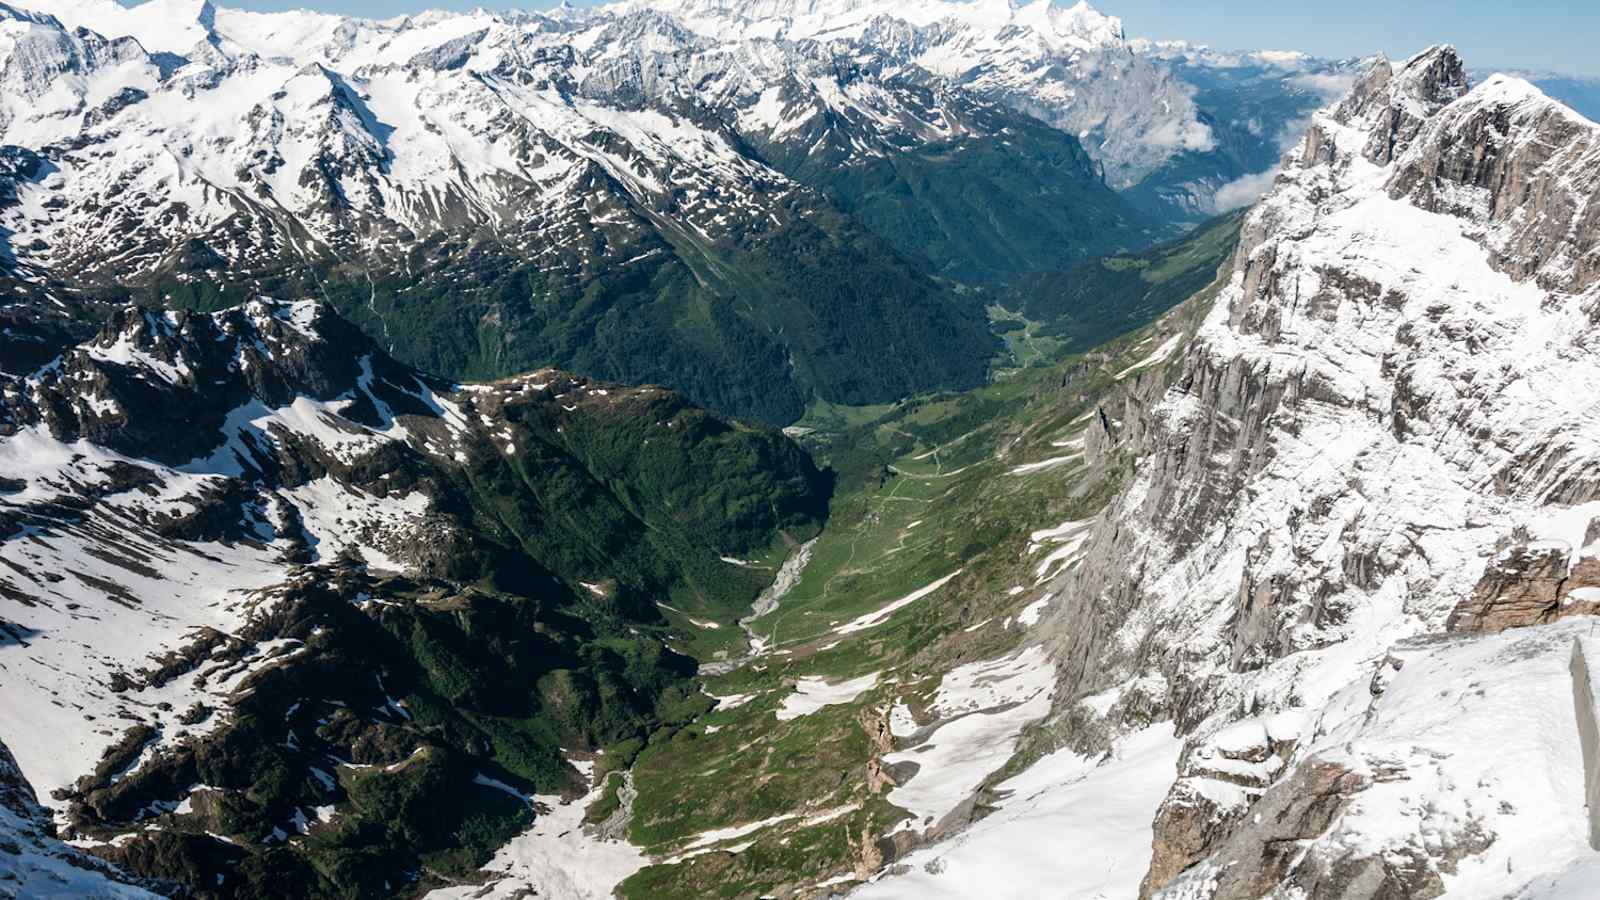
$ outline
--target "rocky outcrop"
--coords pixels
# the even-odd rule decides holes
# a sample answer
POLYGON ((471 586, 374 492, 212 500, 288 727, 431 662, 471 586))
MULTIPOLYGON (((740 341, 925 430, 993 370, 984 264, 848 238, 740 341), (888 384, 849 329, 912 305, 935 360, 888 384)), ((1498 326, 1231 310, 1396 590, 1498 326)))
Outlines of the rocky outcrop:
MULTIPOLYGON (((1472 501, 1469 486, 1515 467, 1517 484, 1505 493, 1582 501, 1565 487, 1578 472, 1575 413, 1559 401, 1537 408, 1492 398, 1496 388, 1475 373, 1490 353, 1510 353, 1523 327, 1520 310, 1503 324, 1472 323, 1468 294, 1435 295, 1428 279, 1378 261, 1339 259, 1346 224, 1360 231, 1392 197, 1365 199, 1371 184, 1354 178, 1353 167, 1387 165, 1399 173, 1439 154, 1441 138, 1434 119, 1500 106, 1508 89, 1499 81, 1467 93, 1459 57, 1439 47, 1399 66, 1379 62, 1349 97, 1316 124, 1278 189, 1248 218, 1231 277, 1186 361, 1184 374, 1145 417, 1149 435, 1137 483, 1096 528, 1085 564, 1066 577, 1062 621, 1072 621, 1059 649, 1071 693, 1101 691, 1129 672, 1161 673, 1172 712, 1187 728, 1224 706, 1209 671, 1247 675, 1292 654, 1338 643, 1356 607, 1389 590, 1432 597, 1413 614, 1440 627, 1483 570, 1467 573, 1471 542, 1445 534, 1479 533, 1474 517, 1515 525, 1518 505, 1507 500, 1472 501), (1424 484, 1417 506, 1365 502, 1401 471, 1424 484), (1202 590, 1212 649, 1173 638, 1201 618, 1193 592, 1202 590), (1165 629, 1125 633, 1139 609, 1170 618, 1165 629), (1423 462, 1448 440, 1450 460, 1423 462), (1514 447, 1496 435, 1526 435, 1514 447)), ((1508 268, 1471 228, 1448 242, 1452 252, 1473 253, 1499 272, 1498 292, 1514 294, 1539 309, 1540 271, 1562 271, 1560 258, 1508 268)), ((1557 383, 1563 370, 1600 382, 1594 367, 1562 342, 1548 362, 1524 365, 1557 383)), ((1410 204, 1384 207, 1395 217, 1391 245, 1419 239, 1413 219, 1434 214, 1410 204)), ((1556 321, 1582 320, 1582 297, 1543 306, 1556 321)), ((1523 198, 1517 221, 1535 218, 1536 188, 1526 183, 1509 196, 1523 198)), ((1547 165, 1572 172, 1576 163, 1565 157, 1547 165)), ((1522 106, 1553 105, 1530 94, 1522 106)))
POLYGON ((1139 888, 1141 900, 1159 891, 1184 871, 1219 849, 1234 833, 1262 795, 1282 774, 1299 740, 1299 723, 1294 717, 1245 721, 1202 739, 1190 740, 1178 762, 1178 778, 1155 815, 1151 864, 1139 888))
MULTIPOLYGON (((67 350, 36 373, 30 390, 0 393, 0 436, 37 424, 62 441, 89 440, 128 455, 181 466, 213 449, 229 413, 252 399, 279 408, 301 397, 330 401, 361 378, 360 359, 370 357, 376 377, 410 378, 368 338, 324 304, 255 302, 214 314, 164 312, 131 305, 112 312, 95 337, 67 350)), ((423 407, 392 400, 409 412, 423 407)))
POLYGON ((1571 616, 1600 614, 1600 581, 1593 576, 1600 574, 1600 561, 1592 556, 1583 556, 1581 566, 1573 560, 1574 550, 1564 542, 1517 544, 1501 552, 1491 559, 1471 596, 1462 601, 1452 612, 1445 624, 1446 631, 1485 633, 1545 623, 1571 616))
POLYGON ((886 858, 883 849, 882 842, 875 838, 871 829, 864 827, 859 835, 850 839, 855 855, 855 864, 854 873, 857 878, 865 880, 874 876, 883 866, 886 858))
POLYGON ((890 708, 875 709, 868 707, 861 710, 857 715, 857 720, 867 735, 871 751, 867 763, 867 789, 869 794, 877 795, 895 786, 895 782, 889 775, 883 763, 883 756, 893 751, 894 741, 889 721, 890 708))
POLYGON ((1570 858, 1589 858, 1587 829, 1574 828, 1575 812, 1584 783, 1578 731, 1572 728, 1573 640, 1587 632, 1585 623, 1570 622, 1485 636, 1419 639, 1398 644, 1369 677, 1340 690, 1315 710, 1286 769, 1209 852, 1153 895, 1164 900, 1235 900, 1282 896, 1290 890, 1303 897, 1420 900, 1442 896, 1452 876, 1502 879, 1491 891, 1510 896, 1545 871, 1559 871, 1570 858))
POLYGON ((1496 75, 1480 86, 1480 102, 1455 106, 1430 119, 1417 140, 1419 152, 1410 155, 1389 177, 1388 193, 1431 211, 1494 226, 1483 238, 1495 267, 1521 278, 1535 278, 1545 290, 1580 293, 1600 279, 1600 213, 1587 202, 1600 188, 1600 143, 1592 124, 1563 105, 1549 100, 1516 79, 1496 75))
POLYGON ((1395 70, 1380 64, 1369 72, 1367 79, 1371 84, 1350 102, 1341 105, 1334 118, 1345 124, 1363 124, 1370 135, 1362 151, 1366 159, 1378 165, 1388 165, 1405 151, 1434 114, 1467 93, 1468 81, 1462 61, 1452 48, 1441 48, 1412 58, 1395 70))
MULTIPOLYGON (((1334 866, 1315 862, 1302 853, 1305 843, 1321 835, 1368 783, 1363 776, 1337 761, 1308 760, 1258 801, 1251 812, 1252 825, 1210 848, 1217 859, 1233 861, 1229 866, 1203 865, 1154 895, 1163 898, 1228 898, 1232 900, 1254 900, 1269 895, 1277 886, 1292 878, 1307 881, 1329 881, 1326 871, 1334 866)), ((1353 896, 1378 897, 1376 891, 1353 896)))

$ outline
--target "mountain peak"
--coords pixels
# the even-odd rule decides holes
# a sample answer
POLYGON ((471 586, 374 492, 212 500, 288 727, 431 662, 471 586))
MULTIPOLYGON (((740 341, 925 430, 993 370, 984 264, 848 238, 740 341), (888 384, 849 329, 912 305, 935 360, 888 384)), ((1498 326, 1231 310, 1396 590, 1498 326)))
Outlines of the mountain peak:
MULTIPOLYGON (((1399 155, 1433 115, 1467 93, 1469 86, 1464 66, 1456 50, 1448 45, 1437 45, 1411 57, 1397 67, 1381 54, 1376 57, 1367 71, 1358 78, 1349 93, 1335 107, 1331 117, 1337 123, 1350 126, 1369 135, 1363 153, 1373 163, 1385 166, 1399 155)), ((1308 162, 1316 155, 1320 140, 1325 134, 1314 124, 1309 133, 1308 162)))
POLYGON ((82 28, 110 38, 129 36, 135 38, 147 51, 186 54, 202 42, 215 40, 217 9, 209 0, 146 0, 138 5, 125 7, 113 0, 14 0, 13 6, 52 16, 69 28, 82 28))
POLYGON ((1120 18, 1106 15, 1083 0, 1070 7, 1062 7, 1050 0, 1036 0, 1026 5, 1010 4, 1010 15, 1002 27, 1020 27, 1032 29, 1055 46, 1086 50, 1124 46, 1126 38, 1120 18))
POLYGON ((1490 75, 1471 89, 1466 96, 1471 97, 1475 96, 1484 100, 1506 106, 1529 104, 1548 105, 1557 109, 1564 115, 1579 120, 1585 125, 1592 126, 1596 124, 1576 110, 1551 95, 1537 85, 1518 75, 1498 72, 1490 75))
POLYGON ((35 24, 60 27, 59 20, 45 12, 22 9, 0 2, 0 21, 13 21, 28 24, 35 24))
POLYGON ((1396 90, 1434 110, 1464 96, 1469 88, 1465 67, 1457 51, 1452 45, 1442 44, 1433 46, 1411 57, 1396 71, 1396 90))

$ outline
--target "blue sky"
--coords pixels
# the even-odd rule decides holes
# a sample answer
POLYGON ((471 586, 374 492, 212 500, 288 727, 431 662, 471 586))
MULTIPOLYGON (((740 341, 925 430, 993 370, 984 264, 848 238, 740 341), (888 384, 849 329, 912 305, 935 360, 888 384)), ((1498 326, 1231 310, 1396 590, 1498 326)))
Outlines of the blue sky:
MULTIPOLYGON (((1600 0, 1344 0, 1313 3, 1275 0, 1102 0, 1094 4, 1104 12, 1122 16, 1130 36, 1186 39, 1228 49, 1251 48, 1296 49, 1326 56, 1353 56, 1380 50, 1400 57, 1435 42, 1456 43, 1470 66, 1543 69, 1600 76, 1600 0)), ((547 8, 555 2, 497 2, 493 0, 217 0, 221 5, 255 9, 311 7, 336 12, 383 17, 429 8, 547 8)))

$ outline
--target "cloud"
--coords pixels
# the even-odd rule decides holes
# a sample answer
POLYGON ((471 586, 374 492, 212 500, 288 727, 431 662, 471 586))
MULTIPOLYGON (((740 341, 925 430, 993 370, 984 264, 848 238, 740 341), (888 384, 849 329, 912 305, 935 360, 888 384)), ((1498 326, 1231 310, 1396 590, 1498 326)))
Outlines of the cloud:
POLYGON ((1168 150, 1206 152, 1215 149, 1216 143, 1210 127, 1196 119, 1181 120, 1174 118, 1167 121, 1143 135, 1143 142, 1149 146, 1168 150))
POLYGON ((1278 166, 1267 171, 1244 176, 1222 186, 1217 192, 1214 198, 1214 205, 1217 213, 1225 213, 1252 204, 1270 189, 1279 171, 1278 166))
POLYGON ((1313 122, 1313 115, 1306 115, 1286 122, 1276 137, 1276 142, 1280 152, 1285 152, 1301 143, 1313 122))
POLYGON ((1350 91, 1357 79, 1356 73, 1306 73, 1287 79, 1289 85, 1311 92, 1316 93, 1329 100, 1341 98, 1350 91))
POLYGON ((1303 52, 1297 51, 1271 50, 1259 50, 1248 54, 1253 58, 1265 64, 1284 69, 1295 70, 1302 69, 1312 62, 1312 57, 1303 52))

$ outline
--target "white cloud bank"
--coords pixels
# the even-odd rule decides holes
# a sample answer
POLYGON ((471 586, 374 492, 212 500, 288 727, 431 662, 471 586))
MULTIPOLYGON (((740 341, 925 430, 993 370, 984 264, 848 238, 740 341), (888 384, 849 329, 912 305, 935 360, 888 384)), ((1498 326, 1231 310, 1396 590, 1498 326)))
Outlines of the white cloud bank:
POLYGON ((1243 176, 1222 186, 1215 195, 1214 204, 1217 213, 1225 213, 1252 204, 1270 189, 1279 171, 1278 166, 1267 171, 1243 176))

